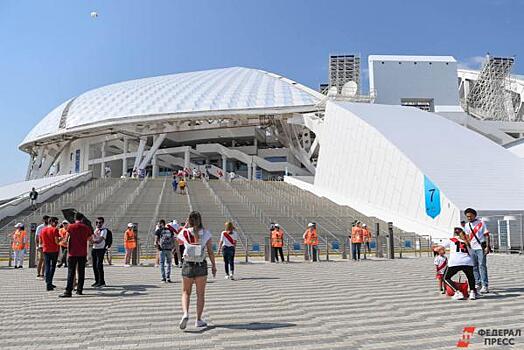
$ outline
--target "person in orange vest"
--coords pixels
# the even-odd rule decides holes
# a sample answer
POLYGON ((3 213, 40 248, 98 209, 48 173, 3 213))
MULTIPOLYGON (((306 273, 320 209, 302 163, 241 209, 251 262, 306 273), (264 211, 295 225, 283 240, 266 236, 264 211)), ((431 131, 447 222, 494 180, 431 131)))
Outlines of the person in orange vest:
POLYGON ((362 224, 362 234, 363 238, 364 248, 366 254, 370 254, 371 253, 370 244, 371 238, 371 233, 367 227, 367 225, 366 224, 362 224))
POLYGON ((23 268, 23 264, 25 249, 28 248, 28 243, 26 231, 24 229, 24 225, 21 223, 17 223, 14 227, 16 229, 12 236, 12 247, 14 258, 14 269, 23 268))
POLYGON ((354 227, 353 227, 351 232, 352 254, 352 259, 356 261, 360 261, 361 246, 363 241, 363 233, 361 225, 361 222, 358 221, 354 227))
POLYGON ((60 249, 60 253, 59 264, 56 266, 59 268, 63 266, 65 267, 69 266, 67 265, 68 235, 67 228, 69 224, 68 220, 64 220, 59 230, 59 234, 60 238, 59 243, 60 249))
POLYGON ((309 261, 317 262, 317 258, 318 238, 316 223, 310 223, 309 222, 308 227, 303 236, 304 242, 306 246, 308 253, 308 257, 309 261))
POLYGON ((271 233, 271 246, 272 248, 275 261, 278 262, 278 254, 280 254, 282 264, 284 262, 283 249, 283 244, 284 232, 278 223, 276 223, 272 232, 271 233))
POLYGON ((126 267, 130 267, 130 262, 134 249, 136 249, 137 238, 133 223, 128 223, 127 228, 124 234, 124 238, 125 258, 125 262, 124 266, 126 267))

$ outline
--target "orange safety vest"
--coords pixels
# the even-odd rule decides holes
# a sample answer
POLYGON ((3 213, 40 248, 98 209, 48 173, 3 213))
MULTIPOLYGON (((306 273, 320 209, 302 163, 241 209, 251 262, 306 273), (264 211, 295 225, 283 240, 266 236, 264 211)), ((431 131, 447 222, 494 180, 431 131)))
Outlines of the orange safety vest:
POLYGON ((371 235, 368 229, 367 228, 363 228, 362 230, 363 240, 364 242, 368 242, 370 241, 371 235))
POLYGON ((67 239, 69 234, 65 228, 61 228, 59 231, 60 238, 59 245, 64 248, 67 248, 68 244, 67 239))
POLYGON ((19 251, 25 249, 26 241, 26 232, 24 231, 17 230, 13 233, 12 240, 12 249, 16 251, 19 251))
POLYGON ((283 231, 280 229, 276 229, 272 231, 271 239, 271 243, 272 247, 283 247, 283 231))
POLYGON ((124 244, 126 249, 135 249, 136 247, 136 235, 134 231, 130 229, 128 229, 125 231, 124 238, 124 244))
POLYGON ((317 246, 318 244, 318 237, 317 233, 316 228, 308 228, 305 233, 304 244, 308 245, 317 246))
POLYGON ((351 242, 354 243, 362 243, 363 241, 363 235, 362 228, 357 227, 353 227, 352 229, 351 238, 351 242))

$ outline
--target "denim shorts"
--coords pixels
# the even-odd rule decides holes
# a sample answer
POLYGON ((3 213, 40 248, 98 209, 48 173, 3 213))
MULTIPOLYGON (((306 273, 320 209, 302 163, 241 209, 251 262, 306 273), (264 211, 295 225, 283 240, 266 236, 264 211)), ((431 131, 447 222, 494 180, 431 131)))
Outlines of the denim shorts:
POLYGON ((207 276, 208 275, 208 271, 207 262, 205 259, 203 262, 199 263, 192 262, 188 262, 184 261, 183 263, 182 270, 182 276, 188 278, 194 278, 198 277, 207 276))

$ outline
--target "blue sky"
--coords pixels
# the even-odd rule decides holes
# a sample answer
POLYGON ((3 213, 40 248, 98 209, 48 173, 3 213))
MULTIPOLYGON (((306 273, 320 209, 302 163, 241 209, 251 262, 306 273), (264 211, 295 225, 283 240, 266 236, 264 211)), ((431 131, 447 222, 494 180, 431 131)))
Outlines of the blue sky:
POLYGON ((479 58, 488 52, 498 55, 516 55, 517 63, 514 72, 524 74, 524 47, 518 38, 524 33, 524 0, 431 1, 269 0, 208 0, 179 1, 175 0, 55 0, 0 0, 0 119, 2 123, 0 145, 3 154, 0 171, 0 184, 22 180, 25 175, 28 157, 16 148, 28 131, 51 110, 66 99, 102 85, 134 78, 219 67, 242 66, 258 68, 278 73, 314 88, 327 78, 327 58, 330 53, 360 53, 365 63, 369 54, 403 54, 452 55, 465 65, 477 66, 479 58), (100 14, 96 20, 90 17, 91 10, 100 14))

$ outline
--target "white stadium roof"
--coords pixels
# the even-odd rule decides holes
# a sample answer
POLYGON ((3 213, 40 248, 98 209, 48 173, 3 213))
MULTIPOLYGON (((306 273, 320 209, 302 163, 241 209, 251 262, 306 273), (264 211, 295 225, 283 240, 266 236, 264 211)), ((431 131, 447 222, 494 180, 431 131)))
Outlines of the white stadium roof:
POLYGON ((213 115, 241 113, 250 114, 263 113, 264 110, 281 110, 285 112, 292 112, 301 108, 314 106, 322 97, 318 92, 278 75, 260 70, 240 67, 226 68, 159 76, 116 83, 88 91, 62 104, 53 110, 33 128, 23 141, 23 145, 48 137, 69 132, 79 128, 83 129, 105 125, 142 121, 149 119, 170 119, 205 113, 213 113, 213 115), (65 127, 60 129, 61 118, 65 127))
POLYGON ((524 163, 512 153, 478 133, 463 127, 445 118, 410 107, 340 103, 341 106, 351 112, 376 129, 402 152, 440 187, 455 204, 462 208, 472 206, 481 209, 503 210, 508 209, 522 209, 524 194, 524 182, 522 178, 524 163))

